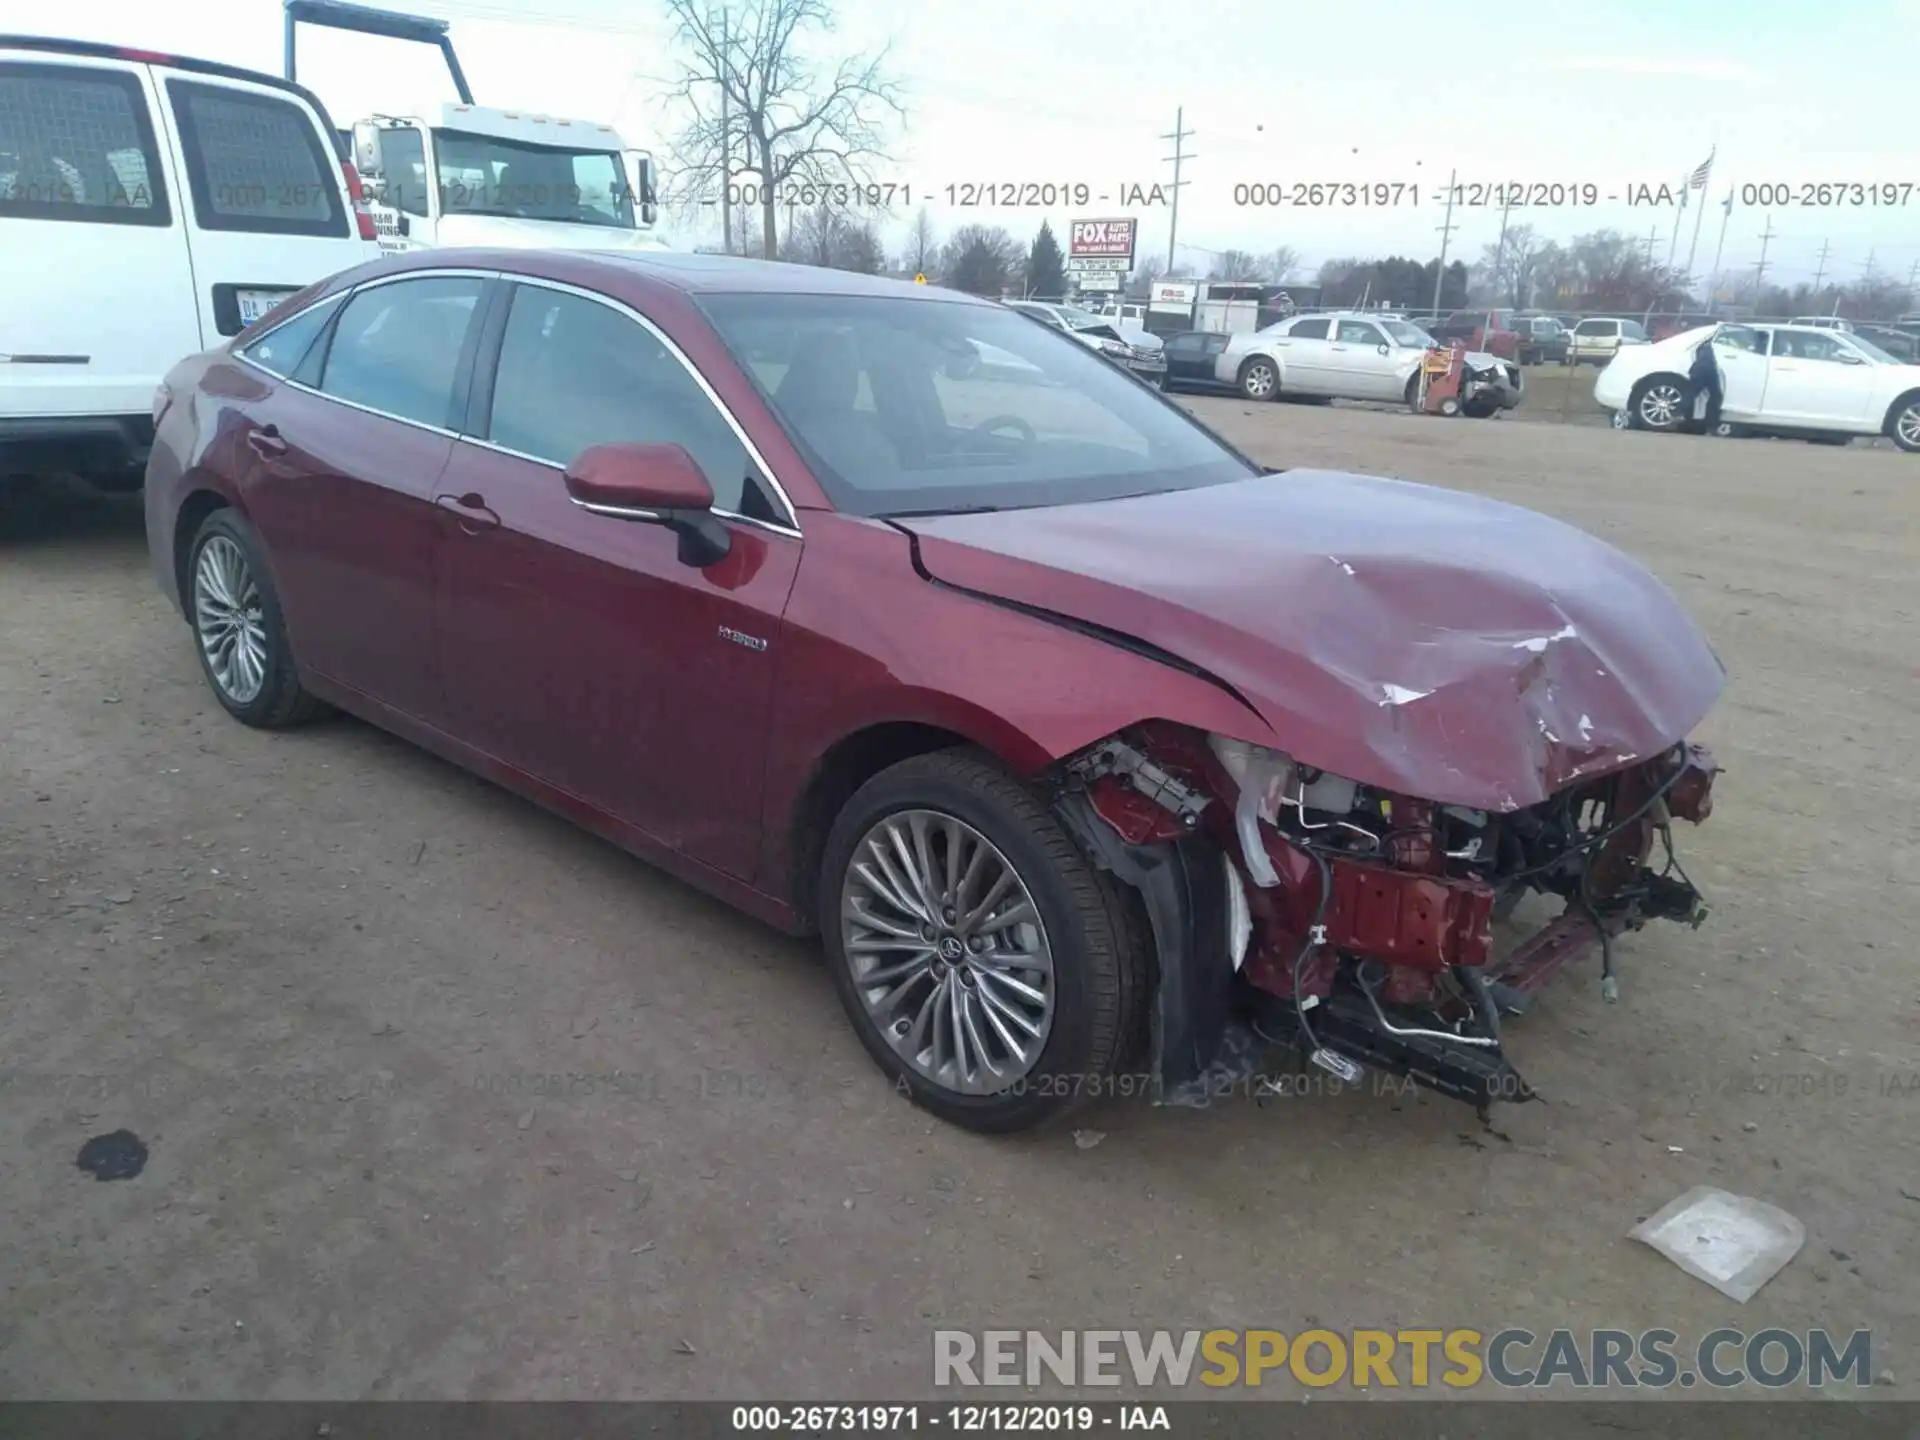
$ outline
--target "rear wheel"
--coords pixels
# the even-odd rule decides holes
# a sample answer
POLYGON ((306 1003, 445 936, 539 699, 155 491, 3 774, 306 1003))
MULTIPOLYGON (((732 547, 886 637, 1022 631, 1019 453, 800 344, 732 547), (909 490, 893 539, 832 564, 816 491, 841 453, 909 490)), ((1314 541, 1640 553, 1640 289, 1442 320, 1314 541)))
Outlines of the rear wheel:
POLYGON ((1660 432, 1668 432, 1680 428, 1686 412, 1687 386, 1675 375, 1654 375, 1640 381, 1634 388, 1627 406, 1632 427, 1660 432))
POLYGON ((984 753, 960 749, 916 757, 885 770, 856 792, 833 825, 825 850, 819 917, 838 994, 866 1050, 912 1101, 944 1119, 977 1132, 1006 1133, 1041 1124, 1102 1092, 1130 1034, 1145 985, 1150 942, 1119 884, 1097 871, 1039 798, 984 753))
POLYGON ((1898 448, 1911 453, 1920 452, 1920 391, 1905 396, 1895 402, 1889 415, 1885 432, 1898 448))
POLYGON ((1240 389, 1247 398, 1258 401, 1273 400, 1279 392, 1279 374, 1273 362, 1265 357, 1256 356, 1247 361, 1242 367, 1239 378, 1240 389))
POLYGON ((325 706, 302 687, 297 674, 278 599, 264 565, 258 537, 248 523, 231 509, 219 509, 207 516, 195 538, 189 557, 186 603, 202 669, 219 702, 235 719, 258 728, 278 728, 301 723, 325 712, 325 706))

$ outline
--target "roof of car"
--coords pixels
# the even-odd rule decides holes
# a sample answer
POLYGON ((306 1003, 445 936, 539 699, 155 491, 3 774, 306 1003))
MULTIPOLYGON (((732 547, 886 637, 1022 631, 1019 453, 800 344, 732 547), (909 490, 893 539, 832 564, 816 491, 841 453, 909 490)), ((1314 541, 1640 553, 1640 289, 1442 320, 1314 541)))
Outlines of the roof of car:
MULTIPOLYGON (((810 265, 694 252, 655 251, 639 252, 579 251, 580 257, 624 270, 690 293, 777 293, 860 294, 926 297, 937 288, 906 281, 810 265)), ((959 292, 939 290, 941 298, 972 301, 976 298, 959 292)))

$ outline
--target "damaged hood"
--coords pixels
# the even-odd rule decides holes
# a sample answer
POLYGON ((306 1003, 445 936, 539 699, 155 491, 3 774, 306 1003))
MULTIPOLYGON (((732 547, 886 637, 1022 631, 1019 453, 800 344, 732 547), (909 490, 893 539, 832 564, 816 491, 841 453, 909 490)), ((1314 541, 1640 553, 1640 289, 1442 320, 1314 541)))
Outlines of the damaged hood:
POLYGON ((1335 472, 1296 470, 1241 482, 1110 502, 902 520, 933 579, 1133 636, 1205 670, 1236 690, 1270 726, 1274 743, 1304 763, 1404 794, 1491 811, 1527 807, 1580 779, 1653 756, 1687 735, 1719 696, 1725 672, 1704 636, 1668 589, 1633 559, 1578 529, 1529 510, 1446 489, 1335 472))

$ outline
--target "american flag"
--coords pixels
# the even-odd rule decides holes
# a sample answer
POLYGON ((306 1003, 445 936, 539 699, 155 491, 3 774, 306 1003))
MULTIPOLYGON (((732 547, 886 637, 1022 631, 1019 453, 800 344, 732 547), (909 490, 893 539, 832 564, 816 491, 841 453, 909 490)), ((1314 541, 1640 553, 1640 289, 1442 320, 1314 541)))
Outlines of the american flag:
POLYGON ((1708 180, 1717 148, 1711 152, 1707 160, 1694 170, 1688 180, 1688 188, 1698 190, 1706 188, 1708 180))

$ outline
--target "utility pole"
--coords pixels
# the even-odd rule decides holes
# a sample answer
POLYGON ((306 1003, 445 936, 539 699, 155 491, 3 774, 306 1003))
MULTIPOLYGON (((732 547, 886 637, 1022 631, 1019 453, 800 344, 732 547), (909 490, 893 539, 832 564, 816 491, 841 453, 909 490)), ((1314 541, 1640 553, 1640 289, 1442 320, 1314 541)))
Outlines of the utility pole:
POLYGON ((1755 289, 1757 306, 1759 299, 1759 294, 1764 282, 1764 275, 1768 267, 1767 255, 1771 240, 1775 234, 1771 226, 1771 221, 1769 215, 1766 228, 1761 237, 1762 246, 1760 258, 1756 265, 1755 289))
POLYGON ((1822 285, 1829 252, 1829 244, 1828 240, 1823 240, 1814 282, 1813 283, 1813 292, 1816 297, 1820 293, 1822 285))
POLYGON ((1723 206, 1723 217, 1705 301, 1709 316, 1713 313, 1727 229, 1733 207, 1734 189, 1730 184, 1728 195, 1723 206))
POLYGON ((1646 243, 1646 263, 1651 267, 1654 248, 1657 243, 1658 226, 1657 222, 1650 230, 1646 243))
MULTIPOLYGON (((1505 242, 1508 228, 1508 221, 1512 205, 1512 190, 1509 189, 1502 211, 1500 228, 1493 271, 1493 282, 1497 288, 1501 283, 1503 274, 1505 242)), ((1496 287, 1496 299, 1500 298, 1496 287)))
POLYGON ((1173 140, 1175 147, 1174 154, 1162 161, 1170 161, 1174 168, 1169 234, 1168 269, 1170 274, 1176 267, 1175 255, 1176 251, 1179 193, 1185 182, 1182 178, 1183 163, 1196 157, 1184 151, 1184 141, 1195 133, 1184 129, 1184 108, 1179 106, 1176 111, 1176 130, 1172 134, 1160 136, 1164 140, 1173 140))
POLYGON ((1450 173, 1445 214, 1442 226, 1438 227, 1442 240, 1434 287, 1432 309, 1434 315, 1438 316, 1451 232, 1456 228, 1451 221, 1454 199, 1457 187, 1457 169, 1450 173))
POLYGON ((728 12, 723 6, 720 19, 721 30, 719 74, 721 86, 720 109, 721 127, 721 194, 720 201, 723 218, 723 252, 729 255, 733 254, 732 200, 730 182, 731 160, 730 113, 727 77, 728 37, 728 12))

